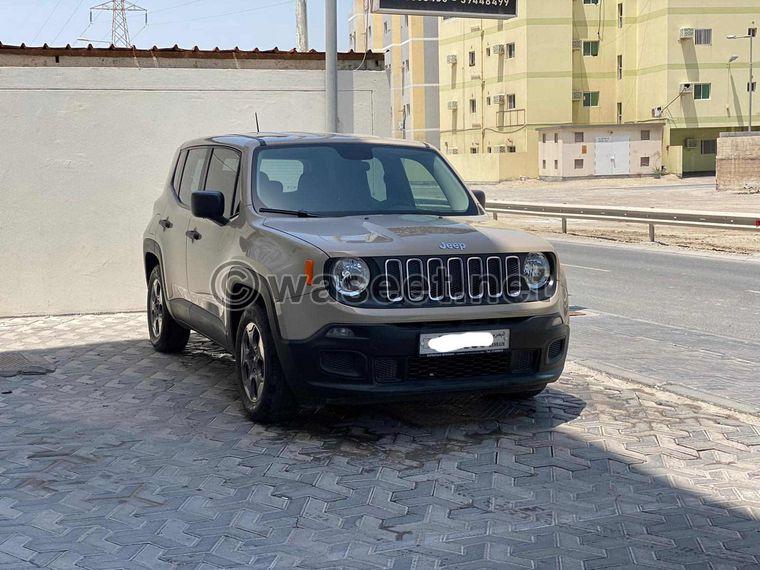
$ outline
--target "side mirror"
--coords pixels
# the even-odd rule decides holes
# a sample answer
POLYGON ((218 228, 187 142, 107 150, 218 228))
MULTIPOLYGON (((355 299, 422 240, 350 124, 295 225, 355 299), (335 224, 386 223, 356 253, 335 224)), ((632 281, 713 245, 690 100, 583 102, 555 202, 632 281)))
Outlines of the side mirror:
POLYGON ((195 217, 209 219, 219 223, 226 223, 226 219, 224 215, 225 209, 224 196, 221 192, 215 191, 197 191, 192 193, 191 198, 191 212, 195 217))
POLYGON ((486 207, 486 195, 484 191, 480 190, 472 190, 473 193, 478 202, 482 207, 484 210, 486 207))

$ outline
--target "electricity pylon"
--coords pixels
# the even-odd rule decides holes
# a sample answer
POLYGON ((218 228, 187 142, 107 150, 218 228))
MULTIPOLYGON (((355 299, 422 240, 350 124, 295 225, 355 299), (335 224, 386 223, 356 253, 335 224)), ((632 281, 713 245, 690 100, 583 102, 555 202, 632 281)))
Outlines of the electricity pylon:
POLYGON ((96 10, 107 11, 112 11, 112 45, 120 47, 131 47, 127 15, 128 12, 142 12, 145 16, 145 23, 147 26, 147 10, 131 2, 124 0, 111 0, 90 8, 90 21, 92 24, 92 12, 96 10))

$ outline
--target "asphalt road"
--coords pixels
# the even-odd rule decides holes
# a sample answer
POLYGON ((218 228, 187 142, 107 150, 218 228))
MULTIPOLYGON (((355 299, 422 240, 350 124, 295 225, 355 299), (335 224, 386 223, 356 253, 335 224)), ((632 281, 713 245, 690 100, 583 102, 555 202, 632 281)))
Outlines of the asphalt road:
POLYGON ((571 358, 651 378, 663 384, 677 385, 760 409, 756 365, 760 360, 760 262, 749 260, 652 251, 640 248, 554 241, 568 275, 572 303, 584 315, 574 319, 571 346, 571 358))

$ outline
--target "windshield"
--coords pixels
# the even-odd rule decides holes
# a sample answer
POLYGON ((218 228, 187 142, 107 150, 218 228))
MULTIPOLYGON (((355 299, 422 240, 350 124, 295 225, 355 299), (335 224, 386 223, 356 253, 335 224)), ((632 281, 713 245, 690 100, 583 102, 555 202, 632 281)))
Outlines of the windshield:
POLYGON ((475 215, 479 213, 477 207, 462 184, 442 158, 433 150, 357 143, 331 145, 325 144, 265 148, 257 152, 254 187, 254 200, 258 208, 290 211, 327 216, 374 214, 394 214, 475 215))

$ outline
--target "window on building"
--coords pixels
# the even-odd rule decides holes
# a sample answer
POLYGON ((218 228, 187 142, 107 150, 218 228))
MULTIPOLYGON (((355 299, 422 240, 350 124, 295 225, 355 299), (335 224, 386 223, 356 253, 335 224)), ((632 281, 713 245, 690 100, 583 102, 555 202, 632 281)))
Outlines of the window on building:
POLYGON ((754 92, 756 91, 757 83, 758 82, 754 81, 750 84, 748 81, 747 86, 747 92, 754 92))
POLYGON ((643 156, 641 157, 640 158, 640 167, 649 167, 650 163, 650 158, 647 156, 643 156))
POLYGON ((583 143, 584 141, 584 132, 575 132, 574 135, 574 139, 575 143, 583 143))
POLYGON ((236 199, 239 200, 239 196, 236 196, 239 166, 241 157, 237 151, 228 148, 220 147, 214 147, 212 153, 208 169, 205 186, 205 191, 215 191, 220 192, 224 195, 225 214, 229 216, 233 216, 237 214, 237 206, 236 199))
POLYGON ((512 145, 507 145, 506 148, 506 152, 511 153, 515 153, 516 151, 516 146, 512 145))
POLYGON ((554 133, 553 136, 554 143, 558 143, 559 137, 558 133, 554 133))
POLYGON ((574 168, 577 169, 583 169, 584 167, 584 160, 582 159, 575 159, 574 162, 574 168))
POLYGON ((405 27, 408 27, 409 25, 409 17, 408 15, 404 15, 403 22, 405 27))
POLYGON ((618 3, 617 6, 617 21, 618 29, 622 29, 623 25, 623 3, 618 3))
POLYGON ((546 133, 542 133, 542 143, 546 143, 547 142, 546 133))
POLYGON ((505 44, 505 53, 507 58, 514 58, 516 55, 516 47, 514 42, 509 43, 505 44))
POLYGON ((470 112, 470 113, 474 114, 477 113, 477 103, 476 99, 473 98, 469 100, 470 112))
POLYGON ((493 147, 489 146, 487 148, 487 153, 492 153, 492 148, 493 147))
POLYGON ((486 49, 486 56, 489 57, 490 57, 491 53, 491 49, 492 48, 488 47, 486 49))
POLYGON ((491 97, 489 96, 487 96, 486 100, 486 104, 490 106, 491 104, 491 97))
POLYGON ((471 67, 476 65, 476 52, 474 51, 470 51, 468 56, 469 66, 471 67))
POLYGON ((712 45, 712 29, 695 29, 695 45, 712 45))
POLYGON ((711 89, 711 83, 696 83, 694 86, 694 100, 706 100, 710 99, 711 89))
POLYGON ((583 40, 583 56, 598 56, 599 52, 599 46, 600 42, 597 40, 583 40))
POLYGON ((623 120, 623 106, 622 102, 617 102, 616 109, 617 124, 622 124, 623 120))
POLYGON ((471 147, 470 148, 470 153, 473 154, 478 154, 478 148, 474 146, 473 146, 471 147))
POLYGON ((384 34, 388 34, 389 32, 389 25, 388 21, 384 21, 383 24, 384 34))
POLYGON ((623 58, 622 54, 618 54, 620 55, 617 55, 617 78, 618 80, 622 80, 623 76, 623 58))
POLYGON ((511 110, 516 108, 516 95, 514 94, 507 94, 506 98, 507 108, 511 110))
POLYGON ((706 155, 717 154, 717 139, 710 139, 706 140, 701 140, 701 154, 706 155))
POLYGON ((554 169, 557 170, 558 168, 558 160, 555 159, 554 162, 554 169))
POLYGON ((647 141, 651 139, 651 134, 650 130, 641 130, 640 135, 641 140, 643 141, 647 141))
POLYGON ((592 92, 583 92, 583 107, 597 107, 599 104, 599 91, 594 91, 592 92))
POLYGON ((594 5, 599 3, 599 0, 583 0, 583 3, 586 4, 594 4, 594 5))
POLYGON ((545 158, 543 161, 542 159, 542 169, 546 170, 545 169, 547 168, 546 164, 547 165, 545 158))

